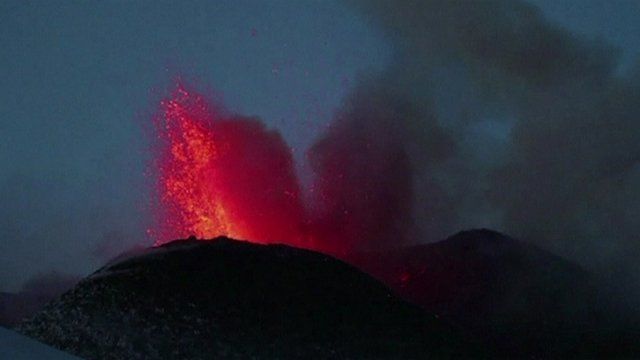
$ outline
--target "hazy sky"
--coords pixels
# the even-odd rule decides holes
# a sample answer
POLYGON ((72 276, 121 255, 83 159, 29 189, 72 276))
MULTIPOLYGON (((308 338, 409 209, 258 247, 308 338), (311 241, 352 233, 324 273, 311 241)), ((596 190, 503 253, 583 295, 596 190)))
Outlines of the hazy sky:
MULTIPOLYGON (((53 270, 86 273, 119 250, 140 242, 144 237, 145 222, 144 171, 148 143, 143 128, 175 75, 184 75, 203 88, 212 88, 232 112, 259 116, 270 126, 280 130, 299 156, 328 123, 344 96, 351 90, 359 74, 384 70, 392 58, 392 47, 385 35, 356 11, 338 1, 285 0, 275 1, 41 1, 1 1, 0 6, 0 75, 2 90, 0 103, 0 290, 15 290, 22 281, 38 273, 53 270)), ((532 0, 552 22, 587 37, 609 42, 623 51, 623 66, 632 66, 640 54, 640 3, 634 1, 588 0, 532 0)), ((492 133, 501 129, 483 129, 492 133)))

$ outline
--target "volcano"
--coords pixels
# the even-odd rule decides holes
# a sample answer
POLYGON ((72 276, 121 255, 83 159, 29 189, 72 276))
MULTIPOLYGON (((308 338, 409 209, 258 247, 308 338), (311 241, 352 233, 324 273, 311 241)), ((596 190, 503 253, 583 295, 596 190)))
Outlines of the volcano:
POLYGON ((195 238, 171 242, 129 257, 115 260, 87 278, 19 327, 20 331, 43 342, 87 359, 158 358, 202 359, 209 358, 405 358, 483 356, 481 348, 435 317, 395 296, 384 285, 353 267, 326 255, 283 245, 262 245, 220 237, 211 241, 200 241, 195 238))

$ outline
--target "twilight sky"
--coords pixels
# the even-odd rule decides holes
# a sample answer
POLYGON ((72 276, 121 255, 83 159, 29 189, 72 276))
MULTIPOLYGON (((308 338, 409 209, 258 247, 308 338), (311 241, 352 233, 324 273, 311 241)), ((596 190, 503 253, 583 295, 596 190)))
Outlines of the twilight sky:
MULTIPOLYGON (((145 209, 145 169, 148 142, 144 128, 172 80, 178 74, 190 79, 201 89, 211 89, 232 112, 260 116, 270 127, 277 128, 292 146, 304 172, 303 153, 328 124, 346 96, 353 91, 362 76, 383 72, 398 58, 397 39, 361 5, 351 6, 339 1, 247 1, 85 1, 4 1, 0 3, 0 74, 3 95, 0 102, 0 290, 17 290, 25 279, 53 270, 65 273, 88 273, 112 255, 141 241, 147 221, 145 209)), ((640 55, 640 3, 630 0, 531 0, 548 22, 589 41, 608 43, 621 50, 616 70, 623 74, 637 66, 640 55)), ((499 161, 504 142, 509 142, 512 125, 483 115, 483 119, 465 129, 473 134, 473 141, 461 141, 461 154, 476 154, 473 163, 484 169, 499 161)), ((444 70, 433 77, 440 88, 432 94, 440 126, 461 137, 457 124, 458 90, 467 83, 444 70)), ((475 212, 466 204, 453 228, 487 226, 501 228, 500 217, 475 212)), ((491 108, 484 103, 470 108, 491 108)))

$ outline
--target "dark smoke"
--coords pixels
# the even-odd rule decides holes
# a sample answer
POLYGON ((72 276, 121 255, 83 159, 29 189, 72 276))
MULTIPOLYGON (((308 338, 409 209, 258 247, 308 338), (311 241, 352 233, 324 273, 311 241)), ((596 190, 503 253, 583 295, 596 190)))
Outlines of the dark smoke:
POLYGON ((406 120, 415 115, 409 105, 387 100, 388 94, 363 90, 345 103, 342 113, 338 114, 327 134, 309 150, 309 159, 317 177, 312 189, 315 218, 313 222, 317 240, 330 249, 340 252, 352 251, 356 248, 381 246, 387 238, 394 237, 402 241, 410 221, 411 206, 412 174, 404 143, 406 120), (378 134, 387 134, 383 138, 378 134))
POLYGON ((595 269, 630 272, 640 258, 639 231, 640 181, 640 78, 637 73, 620 75, 618 50, 597 40, 581 38, 547 21, 536 7, 519 1, 356 1, 351 2, 372 24, 381 28, 395 48, 395 61, 385 72, 371 76, 361 82, 337 116, 333 127, 310 152, 315 171, 320 174, 319 197, 330 199, 322 207, 344 209, 354 220, 345 226, 338 210, 327 221, 346 232, 346 238, 364 235, 377 243, 410 238, 429 242, 464 227, 493 227, 540 245, 595 269))
POLYGON ((450 156, 453 151, 452 141, 436 123, 434 115, 426 108, 413 103, 390 85, 377 79, 367 79, 347 98, 328 131, 309 151, 309 159, 316 176, 314 185, 315 215, 314 223, 323 242, 341 241, 337 248, 343 251, 382 248, 399 245, 416 239, 416 229, 436 230, 443 224, 450 222, 451 215, 442 190, 436 182, 432 167, 450 156), (429 214, 416 223, 415 214, 429 214))

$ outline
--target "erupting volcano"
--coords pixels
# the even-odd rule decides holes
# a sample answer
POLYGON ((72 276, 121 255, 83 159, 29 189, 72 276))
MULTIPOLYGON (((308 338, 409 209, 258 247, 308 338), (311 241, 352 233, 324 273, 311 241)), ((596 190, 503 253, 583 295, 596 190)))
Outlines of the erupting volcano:
POLYGON ((396 113, 390 109, 373 107, 366 103, 357 102, 334 118, 328 131, 320 137, 308 152, 313 178, 308 196, 304 196, 296 174, 291 150, 277 131, 267 129, 259 119, 226 115, 222 109, 213 105, 202 95, 179 82, 174 91, 161 102, 161 110, 155 119, 156 141, 155 153, 157 175, 155 225, 149 232, 156 245, 193 235, 199 238, 226 236, 262 243, 281 243, 341 255, 356 250, 381 249, 393 239, 393 246, 401 245, 411 207, 411 168, 397 131, 396 113), (378 134, 385 134, 384 139, 378 139, 378 134))
POLYGON ((295 174, 291 152, 277 132, 267 130, 258 119, 225 116, 202 96, 188 89, 182 84, 178 84, 171 97, 161 101, 161 111, 155 122, 159 145, 157 149, 157 165, 158 169, 157 190, 156 228, 149 231, 157 245, 182 237, 193 235, 199 238, 211 238, 222 235, 264 243, 281 242, 305 247, 304 224, 304 212, 300 200, 300 189, 295 174))

